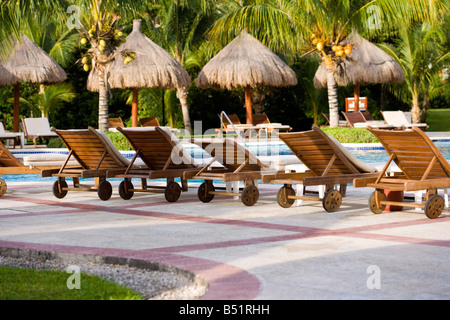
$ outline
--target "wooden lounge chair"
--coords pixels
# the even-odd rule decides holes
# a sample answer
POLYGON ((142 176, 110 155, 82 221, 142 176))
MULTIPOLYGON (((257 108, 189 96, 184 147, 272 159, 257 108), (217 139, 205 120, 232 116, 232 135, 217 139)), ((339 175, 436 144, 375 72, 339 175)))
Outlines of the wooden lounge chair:
MULTIPOLYGON (((157 118, 158 117, 149 117, 145 118, 140 118, 139 120, 141 127, 160 127, 160 124, 157 118)), ((163 126, 166 128, 170 129, 173 133, 177 133, 177 135, 180 131, 179 129, 170 127, 171 126, 163 126)))
POLYGON ((37 139, 41 142, 46 139, 47 143, 50 138, 56 138, 59 136, 55 132, 51 131, 50 125, 48 119, 49 118, 23 118, 22 121, 23 128, 25 135, 25 139, 32 139, 35 147, 37 146, 37 139))
POLYGON ((292 128, 288 125, 284 125, 280 123, 271 123, 268 117, 265 113, 262 114, 254 114, 252 115, 253 125, 259 127, 261 131, 262 130, 266 131, 266 133, 269 137, 274 130, 288 132, 292 130, 292 128))
POLYGON ((290 207, 297 200, 303 200, 322 201, 323 208, 329 212, 337 211, 342 203, 342 199, 345 195, 347 184, 352 183, 355 178, 364 177, 377 177, 376 170, 360 161, 349 153, 338 141, 328 136, 321 130, 314 125, 310 131, 290 133, 278 133, 279 137, 303 163, 309 169, 304 172, 278 173, 274 175, 263 175, 262 180, 263 183, 281 183, 285 185, 279 190, 277 199, 280 206, 286 208, 290 207), (296 195, 292 185, 302 184, 304 187, 309 186, 326 186, 326 191, 322 199, 314 196, 296 195), (340 191, 334 188, 338 183, 341 187, 340 191))
MULTIPOLYGON (((340 114, 339 116, 339 121, 338 123, 339 127, 347 127, 349 126, 347 121, 343 119, 343 118, 340 114)), ((322 114, 326 121, 325 126, 329 126, 330 122, 330 118, 328 113, 322 113, 322 114)))
POLYGON ((111 142, 104 132, 89 127, 88 129, 70 130, 60 130, 52 129, 62 140, 69 150, 69 154, 66 160, 67 162, 71 157, 75 158, 80 165, 78 168, 69 168, 65 162, 59 169, 49 170, 44 170, 40 173, 42 177, 57 177, 53 187, 53 194, 60 199, 65 197, 69 191, 95 191, 101 200, 109 200, 112 194, 112 185, 106 180, 108 170, 123 168, 123 170, 129 166, 129 160, 124 157, 111 142), (80 184, 79 178, 94 178, 95 182, 94 186, 80 184), (65 179, 69 177, 73 179, 73 188, 69 188, 65 179))
POLYGON ((371 177, 366 179, 358 178, 354 180, 354 187, 370 187, 375 189, 369 200, 369 204, 370 208, 373 213, 382 213, 387 205, 414 207, 423 208, 427 217, 432 219, 438 217, 441 213, 445 205, 444 200, 441 196, 437 194, 438 189, 450 187, 450 166, 439 150, 421 129, 415 127, 410 130, 404 130, 400 131, 394 130, 380 130, 372 128, 368 128, 378 139, 382 144, 389 155, 389 159, 381 172, 375 178, 371 177), (406 192, 410 191, 413 192, 423 190, 427 190, 426 203, 414 203, 403 201, 388 201, 386 196, 383 190, 406 192), (387 176, 384 174, 393 160, 403 174, 392 176, 387 176))
MULTIPOLYGON (((228 118, 225 116, 222 117, 222 124, 221 128, 217 128, 216 130, 218 133, 218 138, 222 138, 221 135, 221 131, 225 133, 234 132, 241 136, 242 132, 245 138, 245 136, 249 136, 253 133, 251 132, 255 132, 257 133, 260 128, 252 124, 242 124, 237 114, 231 114, 226 116, 228 116, 228 118)), ((221 118, 221 115, 218 115, 219 118, 221 118)))
POLYGON ((157 118, 158 117, 144 117, 146 118, 141 118, 140 117, 139 122, 141 126, 142 127, 151 127, 160 126, 159 122, 157 118))
POLYGON ((259 200, 259 191, 256 184, 259 179, 261 179, 263 172, 267 170, 272 170, 269 166, 264 164, 245 148, 232 139, 220 139, 212 140, 200 139, 193 142, 201 147, 212 156, 212 160, 199 171, 192 179, 197 179, 204 180, 198 190, 198 197, 201 201, 206 203, 211 201, 215 195, 223 195, 240 197, 242 202, 247 206, 252 206, 259 200), (244 187, 242 192, 226 192, 221 191, 212 184, 214 180, 228 183, 244 181, 244 187), (222 167, 213 166, 216 162, 222 167))
POLYGON ((381 111, 382 115, 386 122, 387 123, 393 126, 397 129, 410 129, 414 127, 417 127, 425 131, 428 127, 427 123, 422 123, 412 124, 405 115, 403 111, 381 111))
POLYGON ((164 193, 166 200, 170 202, 174 202, 178 200, 182 191, 188 191, 187 178, 193 176, 200 170, 194 160, 188 155, 184 153, 181 143, 175 136, 170 129, 163 127, 155 127, 151 128, 116 128, 125 136, 136 151, 135 155, 125 170, 110 170, 107 175, 125 179, 119 184, 119 193, 122 198, 126 200, 131 199, 135 192, 143 192, 164 193), (166 179, 166 186, 150 186, 146 183, 148 179, 166 179), (135 188, 130 180, 133 178, 141 179, 142 185, 141 189, 135 188), (133 165, 138 157, 143 161, 144 165, 137 168, 133 165), (180 178, 182 186, 175 182, 175 178, 180 178))
POLYGON ((117 127, 121 127, 121 128, 125 127, 125 126, 121 117, 117 117, 115 118, 108 118, 109 131, 116 132, 117 132, 117 127))
MULTIPOLYGON (((52 155, 48 154, 27 156, 21 159, 16 158, 0 141, 0 175, 14 175, 18 174, 22 175, 31 174, 40 174, 43 169, 59 168, 64 162, 66 158, 66 155, 52 155)), ((4 195, 7 190, 7 183, 2 179, 0 179, 0 197, 4 195)), ((75 161, 71 161, 66 165, 71 166, 75 166, 80 165, 75 161)))
POLYGON ((345 118, 347 122, 349 127, 354 128, 366 128, 369 126, 385 129, 394 129, 394 126, 390 124, 386 124, 384 121, 380 120, 371 120, 367 121, 362 112, 342 112, 342 113, 345 118))
POLYGON ((374 120, 370 112, 366 111, 361 111, 362 114, 366 122, 369 121, 374 121, 375 119, 374 120))

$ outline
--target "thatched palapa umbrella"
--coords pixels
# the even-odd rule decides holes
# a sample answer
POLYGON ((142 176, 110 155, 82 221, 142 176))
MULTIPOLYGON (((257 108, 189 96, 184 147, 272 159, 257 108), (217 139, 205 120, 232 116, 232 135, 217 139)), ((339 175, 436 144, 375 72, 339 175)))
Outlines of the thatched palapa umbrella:
POLYGON ((15 37, 11 37, 11 43, 14 50, 9 59, 6 65, 6 69, 14 76, 16 80, 14 84, 14 131, 19 131, 19 125, 20 105, 19 101, 20 97, 20 81, 47 85, 62 82, 66 80, 67 76, 65 72, 54 59, 50 57, 47 53, 25 35, 22 36, 19 42, 15 37))
MULTIPOLYGON (((359 89, 360 83, 372 84, 385 83, 395 83, 404 81, 404 74, 401 67, 394 58, 378 47, 362 37, 357 32, 352 32, 340 45, 352 44, 353 48, 351 53, 339 66, 334 76, 339 86, 345 86, 353 82, 355 86, 355 91, 354 95, 356 109, 359 105, 359 89)), ((324 66, 320 65, 314 77, 314 85, 318 90, 327 86, 326 71, 324 66)))
POLYGON ((17 80, 13 74, 7 69, 6 68, 4 64, 2 64, 2 59, 0 59, 0 87, 8 86, 13 85, 17 82, 17 80))
POLYGON ((244 87, 245 91, 246 120, 247 124, 252 124, 251 88, 260 85, 274 86, 280 87, 297 85, 297 78, 295 72, 275 54, 261 42, 244 31, 224 48, 203 67, 196 81, 197 86, 201 88, 207 88, 209 87, 231 89, 237 87, 244 87))
POLYGON ((128 63, 121 55, 117 56, 109 69, 108 75, 110 88, 133 89, 132 117, 132 126, 137 127, 138 103, 138 88, 151 88, 158 87, 164 89, 184 88, 191 86, 191 78, 187 72, 176 59, 165 50, 147 37, 140 31, 141 27, 141 20, 135 20, 133 23, 133 30, 122 45, 117 50, 118 54, 134 56, 132 61, 128 63))

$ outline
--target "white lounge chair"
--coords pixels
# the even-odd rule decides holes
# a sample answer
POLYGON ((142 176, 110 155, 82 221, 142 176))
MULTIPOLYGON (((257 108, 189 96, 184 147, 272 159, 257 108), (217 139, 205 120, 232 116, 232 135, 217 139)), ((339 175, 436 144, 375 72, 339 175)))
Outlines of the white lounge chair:
POLYGON ((421 128, 419 129, 426 130, 429 126, 425 123, 419 123, 415 124, 410 122, 406 116, 403 111, 381 111, 383 117, 388 124, 393 125, 397 128, 400 129, 410 129, 414 127, 421 128))
POLYGON ((21 149, 22 148, 24 148, 24 133, 20 132, 12 132, 6 131, 4 126, 2 121, 1 123, 0 121, 0 139, 5 139, 7 143, 8 148, 9 146, 9 141, 12 140, 14 141, 14 148, 18 139, 20 140, 21 149))
POLYGON ((33 141, 35 147, 37 143, 37 139, 42 140, 47 140, 51 138, 56 138, 59 136, 55 132, 51 131, 50 125, 48 119, 49 118, 25 118, 21 120, 23 124, 23 129, 25 133, 25 138, 34 140, 33 141))

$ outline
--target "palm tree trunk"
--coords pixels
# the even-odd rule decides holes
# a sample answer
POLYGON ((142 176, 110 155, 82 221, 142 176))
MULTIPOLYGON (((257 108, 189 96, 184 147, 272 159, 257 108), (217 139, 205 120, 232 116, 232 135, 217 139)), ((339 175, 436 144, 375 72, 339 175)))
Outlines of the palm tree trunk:
POLYGON ((178 88, 177 91, 177 98, 180 100, 182 111, 184 122, 184 126, 186 131, 190 136, 192 133, 192 129, 188 106, 187 101, 187 89, 185 88, 178 88))
POLYGON ((327 81, 328 93, 329 106, 330 122, 330 127, 338 127, 339 125, 339 112, 338 107, 337 88, 337 84, 333 74, 333 70, 331 66, 326 66, 327 81))
POLYGON ((99 89, 99 121, 98 125, 100 130, 104 131, 108 131, 109 127, 108 122, 108 112, 109 114, 108 105, 108 96, 106 84, 105 79, 104 72, 102 67, 98 67, 98 75, 99 83, 98 81, 99 89))
POLYGON ((413 98, 411 112, 411 119, 412 123, 419 123, 420 117, 419 95, 418 86, 418 82, 419 81, 415 80, 413 86, 413 98))
POLYGON ((422 109, 420 115, 420 122, 422 123, 426 122, 426 116, 427 112, 430 107, 429 90, 429 82, 425 82, 425 85, 423 97, 422 109))

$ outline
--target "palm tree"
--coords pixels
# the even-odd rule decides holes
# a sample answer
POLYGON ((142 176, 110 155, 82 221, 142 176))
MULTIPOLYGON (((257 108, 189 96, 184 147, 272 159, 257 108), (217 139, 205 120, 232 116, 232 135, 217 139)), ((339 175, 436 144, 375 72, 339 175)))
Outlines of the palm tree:
POLYGON ((282 0, 248 0, 233 3, 224 16, 217 21, 211 32, 211 36, 225 43, 236 36, 242 30, 247 30, 273 50, 294 56, 299 52, 307 54, 317 54, 327 73, 327 80, 330 115, 330 127, 337 127, 339 119, 337 99, 337 84, 334 76, 343 60, 351 53, 352 46, 340 47, 340 43, 355 29, 364 35, 372 35, 389 30, 399 24, 408 24, 412 21, 430 20, 437 19, 444 7, 443 0, 418 0, 414 2, 407 0, 374 0, 370 1, 358 0, 298 0, 294 1, 282 0))
POLYGON ((33 95, 28 99, 21 98, 21 102, 28 105, 34 111, 41 114, 42 117, 49 117, 50 110, 54 109, 58 109, 65 102, 69 102, 75 97, 75 93, 71 84, 65 83, 61 83, 53 85, 45 86, 41 86, 40 92, 33 95))
MULTIPOLYGON (((97 78, 99 97, 99 117, 98 126, 100 130, 108 131, 108 68, 112 62, 117 57, 116 48, 123 42, 125 38, 122 31, 123 26, 130 22, 141 9, 145 8, 145 1, 141 0, 121 0, 117 1, 113 0, 77 0, 70 3, 77 6, 79 17, 76 18, 77 25, 76 29, 80 37, 80 44, 91 47, 87 50, 87 54, 79 60, 84 69, 88 71, 92 68, 91 74, 97 78)), ((132 57, 132 52, 122 58, 132 57)))
MULTIPOLYGON (((204 35, 207 29, 213 24, 216 14, 215 7, 217 1, 197 0, 153 0, 147 18, 147 22, 152 26, 149 29, 150 37, 171 53, 183 67, 185 67, 197 48, 205 41, 204 35)), ((177 96, 180 101, 183 115, 185 130, 192 134, 192 129, 187 100, 187 88, 177 88, 177 96)))
POLYGON ((399 31, 398 38, 394 40, 394 44, 380 44, 382 48, 394 56, 403 69, 405 76, 405 82, 401 85, 394 87, 393 92, 404 101, 411 103, 412 123, 418 123, 425 118, 426 110, 430 93, 430 88, 435 87, 436 76, 443 67, 446 60, 450 59, 450 52, 446 52, 444 45, 446 44, 447 40, 443 25, 435 26, 425 23, 412 27, 402 27, 399 31), (422 95, 424 103, 421 109, 420 105, 420 98, 422 95))
MULTIPOLYGON (((0 32, 0 40, 5 38, 12 33, 19 39, 22 27, 28 24, 32 34, 36 28, 45 31, 51 30, 48 25, 56 25, 54 32, 59 40, 49 52, 64 62, 70 61, 70 54, 76 50, 79 42, 82 46, 87 45, 87 55, 78 60, 88 72, 91 64, 98 78, 99 88, 99 129, 108 130, 108 94, 106 72, 108 66, 115 57, 115 50, 124 38, 121 32, 122 26, 133 19, 135 15, 146 7, 146 0, 77 0, 73 1, 65 0, 5 0, 0 8, 4 17, 9 17, 0 24, 6 31, 0 32), (68 9, 73 9, 73 16, 67 14, 68 9), (71 43, 63 41, 70 39, 71 43)), ((47 37, 36 39, 32 37, 35 41, 42 46, 46 45, 47 37)), ((1 49, 6 52, 9 48, 1 49)))

